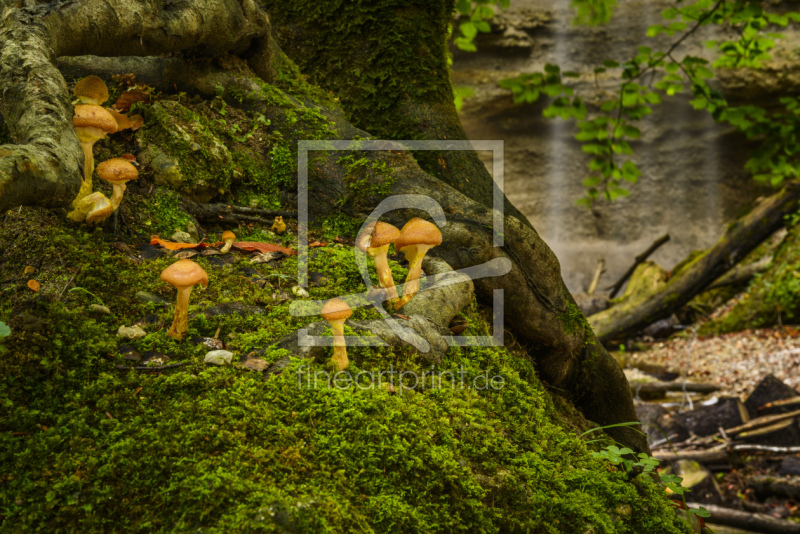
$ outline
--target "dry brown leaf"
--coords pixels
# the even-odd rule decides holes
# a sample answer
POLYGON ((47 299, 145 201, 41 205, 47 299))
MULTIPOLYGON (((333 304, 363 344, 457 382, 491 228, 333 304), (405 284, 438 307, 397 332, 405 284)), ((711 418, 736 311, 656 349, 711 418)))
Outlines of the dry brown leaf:
POLYGON ((32 290, 36 292, 38 292, 39 291, 41 286, 40 283, 35 280, 32 279, 27 282, 27 286, 32 290))

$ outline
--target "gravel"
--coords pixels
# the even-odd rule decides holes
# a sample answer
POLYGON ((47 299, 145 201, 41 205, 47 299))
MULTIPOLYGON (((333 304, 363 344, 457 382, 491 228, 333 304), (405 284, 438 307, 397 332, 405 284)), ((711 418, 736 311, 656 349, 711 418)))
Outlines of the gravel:
POLYGON ((745 398, 765 375, 772 373, 791 387, 800 390, 800 330, 787 326, 766 329, 750 330, 699 339, 691 336, 654 343, 649 351, 631 354, 631 362, 646 362, 661 365, 679 372, 686 372, 687 376, 695 380, 719 384, 727 394, 734 394, 745 398))

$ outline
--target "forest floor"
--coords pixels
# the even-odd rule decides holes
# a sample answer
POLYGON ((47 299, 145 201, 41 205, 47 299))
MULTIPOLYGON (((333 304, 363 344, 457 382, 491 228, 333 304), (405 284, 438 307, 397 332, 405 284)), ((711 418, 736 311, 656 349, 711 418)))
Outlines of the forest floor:
POLYGON ((753 390, 762 378, 770 373, 797 390, 800 385, 800 329, 796 326, 783 326, 750 330, 706 337, 699 337, 688 334, 682 337, 652 343, 650 350, 632 354, 631 362, 644 361, 662 366, 686 374, 686 378, 719 384, 725 393, 734 394, 743 397, 753 390))

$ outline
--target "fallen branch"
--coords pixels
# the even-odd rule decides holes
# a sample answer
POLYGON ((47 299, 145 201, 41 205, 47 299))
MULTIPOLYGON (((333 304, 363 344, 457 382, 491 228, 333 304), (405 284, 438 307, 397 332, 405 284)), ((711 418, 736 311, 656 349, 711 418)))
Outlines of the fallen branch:
POLYGON ((775 518, 766 514, 752 513, 722 507, 713 505, 698 503, 686 503, 691 508, 698 508, 702 506, 711 513, 711 517, 705 520, 707 523, 743 529, 764 534, 800 534, 800 523, 791 522, 775 518))
POLYGON ((729 460, 731 453, 744 452, 758 452, 771 453, 781 455, 795 454, 800 453, 800 447, 780 447, 752 444, 739 444, 734 446, 723 445, 709 449, 701 450, 666 452, 654 452, 652 456, 658 459, 671 462, 681 459, 693 460, 702 463, 711 463, 729 460))
POLYGON ((270 210, 230 205, 218 203, 212 204, 200 204, 186 200, 184 204, 188 212, 200 221, 219 222, 230 222, 234 223, 243 222, 257 222, 264 223, 277 216, 294 219, 297 219, 297 212, 292 211, 270 210))
POLYGON ((779 192, 758 204, 752 211, 729 226, 724 236, 711 248, 678 275, 674 277, 661 289, 645 300, 628 304, 621 304, 589 317, 589 321, 598 339, 607 342, 634 334, 651 323, 671 315, 734 265, 784 224, 784 216, 796 210, 800 196, 800 181, 792 181, 779 192))
POLYGON ((607 289, 611 289, 611 293, 609 294, 609 298, 614 298, 626 281, 633 273, 638 265, 645 261, 653 253, 664 244, 670 240, 669 234, 665 234, 653 243, 650 246, 646 251, 635 257, 635 261, 627 271, 621 276, 619 280, 607 289))
POLYGON ((117 365, 116 368, 118 370, 125 371, 129 370, 144 371, 161 371, 174 368, 180 367, 185 365, 185 362, 180 362, 178 363, 171 364, 160 366, 138 366, 130 367, 122 365, 117 365))
POLYGON ((744 265, 738 266, 730 270, 707 287, 706 290, 716 289, 721 287, 738 285, 747 282, 752 279, 754 275, 764 271, 771 265, 772 260, 772 256, 767 256, 755 262, 744 265))

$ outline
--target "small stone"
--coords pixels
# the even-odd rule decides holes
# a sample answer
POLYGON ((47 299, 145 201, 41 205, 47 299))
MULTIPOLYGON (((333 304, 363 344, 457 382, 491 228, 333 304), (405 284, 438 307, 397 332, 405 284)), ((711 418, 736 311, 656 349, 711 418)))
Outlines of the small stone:
POLYGON ((111 315, 111 311, 108 307, 96 304, 92 304, 91 306, 90 304, 90 312, 105 315, 111 315))
POLYGON ((204 359, 205 363, 222 366, 222 365, 226 365, 231 363, 233 359, 233 355, 230 351, 222 350, 215 350, 207 353, 204 359))
POLYGON ((146 332, 142 328, 138 326, 129 327, 125 326, 121 326, 117 332, 117 336, 123 339, 134 340, 140 339, 146 336, 146 332))
POLYGON ((186 224, 186 232, 192 237, 192 242, 196 243, 200 241, 200 237, 199 232, 195 224, 191 221, 186 224))
POLYGON ((301 286, 293 286, 291 289, 293 295, 294 295, 299 298, 304 298, 309 296, 309 294, 307 290, 301 286))
POLYGON ((138 291, 135 295, 136 299, 140 301, 145 303, 152 302, 156 304, 163 305, 169 304, 169 301, 161 297, 145 291, 138 291))
POLYGON ((142 354, 138 352, 135 347, 127 344, 121 344, 118 348, 119 353, 127 360, 132 361, 142 361, 142 354))
POLYGON ((172 242, 185 243, 189 244, 194 243, 191 235, 189 233, 182 231, 176 231, 171 237, 172 242))
POLYGON ((255 357, 250 357, 240 362, 241 367, 254 371, 258 372, 262 372, 270 365, 267 361, 263 359, 255 357))

